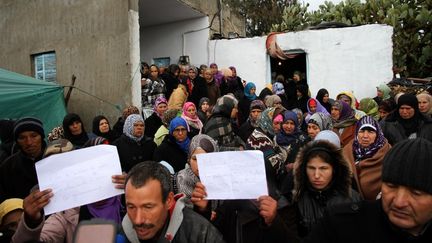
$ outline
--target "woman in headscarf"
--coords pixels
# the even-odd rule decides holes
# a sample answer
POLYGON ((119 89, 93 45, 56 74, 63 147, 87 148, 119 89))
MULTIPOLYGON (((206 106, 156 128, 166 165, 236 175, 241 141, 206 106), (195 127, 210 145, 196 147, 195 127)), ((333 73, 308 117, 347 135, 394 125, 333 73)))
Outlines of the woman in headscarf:
POLYGON ((351 107, 354 112, 355 118, 358 120, 362 117, 366 115, 365 112, 362 111, 357 109, 358 105, 358 102, 353 93, 349 91, 344 91, 346 92, 342 92, 337 95, 337 99, 346 103, 351 107))
POLYGON ((64 117, 63 121, 64 137, 68 140, 74 145, 74 149, 78 149, 83 147, 85 143, 89 140, 89 136, 86 132, 84 126, 84 125, 79 115, 78 115, 74 113, 69 113, 64 117))
POLYGON ((249 137, 252 133, 254 129, 258 128, 258 120, 260 116, 262 111, 266 108, 263 102, 262 101, 257 99, 251 102, 249 116, 247 120, 240 127, 238 133, 239 136, 245 143, 249 137))
POLYGON ((330 114, 321 104, 318 100, 314 98, 310 98, 307 103, 307 109, 308 111, 305 118, 305 122, 308 123, 310 116, 315 113, 318 112, 324 113, 330 115, 330 114))
POLYGON ((209 66, 210 70, 211 69, 213 77, 215 80, 216 84, 220 87, 220 86, 224 81, 224 74, 218 69, 218 65, 215 63, 211 63, 209 66))
POLYGON ((284 149, 287 155, 285 162, 288 172, 292 169, 295 159, 300 148, 308 141, 308 137, 300 130, 298 122, 297 114, 292 111, 288 110, 283 112, 283 121, 281 125, 281 130, 276 136, 276 142, 280 147, 284 149))
POLYGON ((378 104, 376 105, 380 105, 383 100, 386 100, 391 98, 390 94, 391 90, 389 86, 386 84, 380 84, 377 88, 376 86, 377 92, 377 96, 372 99, 378 104))
POLYGON ((359 110, 360 110, 366 113, 367 116, 370 116, 377 120, 379 119, 378 105, 373 98, 364 98, 360 100, 359 110))
POLYGON ((365 200, 376 200, 381 190, 381 176, 382 164, 384 157, 391 147, 384 135, 378 122, 372 116, 365 116, 357 122, 355 136, 343 149, 344 156, 351 165, 351 166, 356 184, 355 188, 356 188, 365 200))
POLYGON ((416 96, 418 100, 419 107, 419 111, 424 115, 430 118, 431 118, 432 114, 432 96, 429 94, 425 92, 423 93, 421 93, 416 96))
POLYGON ((200 134, 194 137, 193 137, 189 146, 188 161, 186 167, 174 175, 174 193, 184 193, 188 199, 190 199, 196 183, 200 181, 197 160, 196 155, 205 153, 218 152, 218 147, 216 142, 212 138, 204 134, 200 134))
POLYGON ((238 108, 239 109, 238 114, 238 124, 241 125, 247 120, 250 110, 250 108, 251 102, 257 99, 257 97, 255 93, 256 91, 256 87, 254 83, 250 82, 248 83, 247 83, 244 89, 244 94, 243 98, 239 101, 238 108))
POLYGON ((397 109, 393 113, 389 115, 381 125, 384 134, 390 144, 393 145, 403 140, 408 139, 412 139, 421 137, 430 141, 432 141, 432 119, 423 115, 419 110, 418 100, 415 95, 411 94, 404 94, 399 97, 397 105, 397 109))
POLYGON ((111 129, 108 119, 104 116, 102 115, 98 115, 100 116, 96 116, 93 120, 93 125, 92 130, 94 135, 107 139, 109 143, 111 143, 115 141, 119 136, 119 134, 117 134, 112 130, 111 129))
POLYGON ((297 209, 298 232, 300 237, 306 236, 314 225, 323 217, 324 212, 327 208, 339 205, 344 203, 355 202, 360 200, 359 194, 351 189, 351 171, 349 163, 345 160, 340 149, 326 140, 320 140, 309 143, 302 148, 296 161, 296 165, 294 169, 294 182, 293 199, 294 205, 297 209))
POLYGON ((258 126, 252 133, 247 140, 246 145, 246 149, 251 150, 259 150, 263 152, 265 160, 269 162, 274 171, 275 175, 284 175, 285 173, 284 163, 286 159, 286 155, 274 141, 275 133, 273 126, 273 119, 276 108, 271 107, 266 109, 262 112, 258 122, 258 126))
POLYGON ((297 95, 297 99, 295 107, 301 109, 303 113, 306 113, 308 111, 307 107, 307 103, 310 97, 309 96, 308 91, 308 87, 307 85, 299 84, 296 89, 297 95))
POLYGON ((156 132, 153 140, 156 144, 158 146, 161 144, 167 134, 169 134, 169 130, 168 128, 171 121, 176 117, 177 117, 180 111, 181 110, 173 109, 167 109, 169 110, 165 111, 162 121, 164 123, 160 127, 156 132))
POLYGON ((114 124, 113 129, 114 130, 116 134, 121 134, 123 133, 123 129, 124 123, 127 117, 131 114, 140 114, 140 112, 138 108, 134 106, 131 105, 123 109, 122 114, 122 116, 118 118, 117 122, 114 124))
POLYGON ((198 109, 197 114, 199 118, 203 124, 204 126, 207 122, 207 121, 211 114, 210 109, 209 101, 211 101, 206 97, 202 97, 204 98, 201 98, 198 105, 198 109))
POLYGON ((175 172, 177 172, 185 168, 187 162, 187 158, 190 142, 188 135, 188 127, 187 123, 184 119, 180 117, 176 117, 170 122, 169 129, 169 134, 165 136, 164 140, 159 147, 155 150, 154 155, 154 160, 158 162, 162 161, 166 161, 173 167, 175 172))
POLYGON ((123 129, 123 133, 117 140, 113 142, 113 145, 117 146, 119 156, 122 169, 124 171, 127 173, 133 166, 140 162, 152 159, 156 146, 152 139, 144 135, 145 126, 144 121, 141 115, 135 114, 130 114, 126 119, 123 129))
POLYGON ((279 96, 281 100, 281 106, 282 106, 287 109, 290 105, 286 95, 285 88, 283 84, 284 79, 282 75, 282 80, 277 79, 281 76, 280 74, 277 78, 276 82, 272 85, 272 90, 273 94, 279 96))
POLYGON ((355 134, 355 125, 357 121, 354 111, 348 104, 340 100, 336 100, 332 106, 331 115, 333 122, 333 131, 337 133, 340 138, 341 146, 344 147, 350 141, 354 138, 355 134))
POLYGON ((183 111, 181 117, 186 120, 189 129, 188 136, 190 138, 194 137, 196 135, 200 134, 203 127, 203 125, 197 114, 197 110, 195 106, 192 102, 186 102, 183 107, 183 111))
POLYGON ((300 128, 303 132, 307 132, 307 123, 306 123, 304 118, 305 118, 304 114, 303 114, 302 110, 301 110, 298 108, 293 108, 295 109, 290 110, 297 114, 299 125, 300 123, 300 128))
POLYGON ((325 89, 323 88, 318 91, 316 97, 316 101, 317 99, 324 108, 325 106, 325 108, 330 115, 331 109, 331 101, 329 96, 329 92, 325 89))
POLYGON ((145 121, 145 134, 147 137, 154 138, 154 135, 161 125, 163 125, 162 119, 165 111, 168 109, 167 105, 167 101, 164 97, 161 97, 157 98, 154 104, 152 116, 151 114, 145 121))
POLYGON ((232 123, 232 119, 236 119, 237 115, 237 107, 238 101, 231 95, 224 95, 218 99, 215 105, 211 116, 205 125, 203 129, 203 133, 208 135, 214 139, 218 144, 221 151, 239 150, 240 148, 244 148, 244 142, 234 132, 234 127, 232 123))
POLYGON ((274 95, 269 95, 265 98, 264 102, 267 108, 274 107, 278 108, 282 108, 282 102, 281 98, 277 95, 273 94, 274 95))
POLYGON ((333 125, 331 117, 329 114, 318 112, 317 112, 310 116, 307 127, 307 133, 311 140, 314 140, 317 134, 322 131, 327 130, 331 130, 333 129, 333 125))

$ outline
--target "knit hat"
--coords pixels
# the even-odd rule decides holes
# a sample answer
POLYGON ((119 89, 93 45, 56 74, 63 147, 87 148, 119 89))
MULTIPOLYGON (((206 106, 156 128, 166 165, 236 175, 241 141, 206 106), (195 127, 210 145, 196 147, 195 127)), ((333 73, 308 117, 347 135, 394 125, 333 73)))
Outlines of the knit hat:
POLYGON ((432 194, 432 142, 422 138, 418 138, 416 139, 409 139, 399 142, 393 147, 389 151, 385 156, 383 162, 382 178, 383 182, 388 182, 393 184, 406 186, 432 194))
POLYGON ((0 226, 2 223, 3 217, 7 215, 9 213, 15 210, 19 209, 23 210, 23 200, 19 198, 9 198, 11 199, 7 199, 0 204, 0 226))
POLYGON ((399 108, 403 105, 407 105, 417 110, 418 110, 418 101, 415 95, 409 94, 404 94, 400 96, 398 100, 398 108, 399 108))
POLYGON ((65 139, 56 139, 58 140, 54 140, 48 144, 43 156, 45 158, 51 155, 56 154, 62 153, 64 152, 68 152, 73 150, 73 145, 69 140, 65 139))
POLYGON ((19 134, 26 131, 32 131, 36 132, 41 135, 42 139, 44 139, 45 135, 42 122, 39 119, 31 117, 26 117, 19 120, 15 123, 14 130, 13 135, 14 133, 14 140, 17 141, 19 134))

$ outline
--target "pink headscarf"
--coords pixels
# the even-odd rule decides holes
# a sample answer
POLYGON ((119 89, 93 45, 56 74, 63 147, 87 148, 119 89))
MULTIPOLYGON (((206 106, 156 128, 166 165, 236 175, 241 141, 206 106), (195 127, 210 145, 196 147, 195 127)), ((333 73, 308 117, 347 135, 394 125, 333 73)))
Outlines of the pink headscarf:
POLYGON ((183 107, 183 112, 181 116, 181 117, 187 121, 188 125, 200 130, 200 132, 203 126, 203 125, 201 121, 197 115, 197 113, 196 112, 194 116, 192 116, 188 113, 188 109, 191 107, 194 107, 197 112, 197 110, 195 104, 191 102, 186 102, 183 107))

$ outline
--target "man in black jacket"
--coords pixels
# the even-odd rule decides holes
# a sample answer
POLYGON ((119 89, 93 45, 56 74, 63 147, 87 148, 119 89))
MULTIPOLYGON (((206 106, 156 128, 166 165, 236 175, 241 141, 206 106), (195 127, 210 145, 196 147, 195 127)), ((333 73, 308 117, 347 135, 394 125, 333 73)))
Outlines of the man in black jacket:
POLYGON ((19 147, 20 151, 11 156, 3 162, 0 168, 0 202, 9 198, 24 198, 29 194, 32 187, 37 184, 37 179, 35 167, 35 163, 41 159, 46 145, 44 139, 45 136, 42 122, 36 118, 29 117, 18 120, 15 124, 13 132, 15 141, 19 147))
POLYGON ((421 138, 411 140, 405 140, 395 145, 388 153, 383 162, 382 181, 382 197, 379 201, 353 204, 331 209, 327 213, 311 232, 304 242, 381 242, 432 242, 432 165, 430 161, 432 154, 432 142, 421 138))

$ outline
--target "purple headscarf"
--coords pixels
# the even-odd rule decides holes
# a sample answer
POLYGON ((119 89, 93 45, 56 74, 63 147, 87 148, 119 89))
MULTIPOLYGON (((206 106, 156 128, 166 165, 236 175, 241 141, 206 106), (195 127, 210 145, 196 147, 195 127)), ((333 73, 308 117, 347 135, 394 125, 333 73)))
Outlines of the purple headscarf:
MULTIPOLYGON (((214 73, 214 78, 218 86, 220 86, 224 79, 224 76, 222 72, 218 70, 216 73, 215 75, 214 73)), ((211 66, 218 68, 217 64, 215 63, 211 63, 210 66, 211 69, 213 67, 211 66)))
POLYGON ((379 124, 373 117, 369 116, 364 116, 357 122, 355 136, 353 144, 353 150, 354 156, 356 160, 361 160, 372 157, 377 151, 385 145, 386 141, 386 139, 379 124), (372 144, 365 148, 360 146, 358 139, 358 134, 360 130, 360 128, 365 125, 371 129, 375 130, 376 134, 377 135, 375 140, 372 144))
POLYGON ((297 140, 301 134, 301 132, 299 128, 299 124, 297 114, 290 110, 288 110, 283 113, 283 123, 280 125, 281 127, 280 133, 276 135, 276 140, 279 145, 286 146, 291 144, 297 140), (289 120, 290 120, 294 122, 295 126, 293 133, 287 134, 282 127, 284 123, 288 121, 289 120))
POLYGON ((153 109, 157 116, 158 116, 162 119, 163 118, 163 114, 159 114, 157 111, 158 104, 159 106, 162 103, 168 104, 168 103, 165 97, 158 97, 155 102, 153 109))
POLYGON ((120 214, 121 206, 120 196, 115 196, 104 200, 86 205, 91 215, 95 218, 99 218, 109 220, 111 220, 117 223, 117 224, 121 224, 121 218, 120 214))
POLYGON ((320 112, 330 116, 329 112, 326 109, 318 100, 314 98, 310 98, 307 103, 307 108, 308 112, 306 117, 305 120, 307 124, 309 122, 310 116, 316 112, 320 112), (316 105, 316 111, 313 113, 311 112, 309 106, 311 101, 312 102, 315 101, 316 105))

